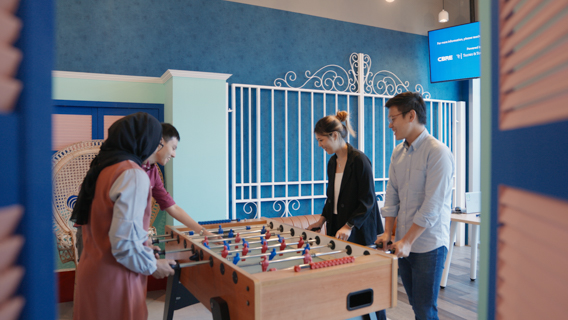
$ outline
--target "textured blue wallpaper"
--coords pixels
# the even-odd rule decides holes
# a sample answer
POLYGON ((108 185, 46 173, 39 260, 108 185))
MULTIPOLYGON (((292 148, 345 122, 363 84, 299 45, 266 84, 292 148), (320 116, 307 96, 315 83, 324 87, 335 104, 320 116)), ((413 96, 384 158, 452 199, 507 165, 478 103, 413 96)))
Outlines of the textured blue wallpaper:
POLYGON ((228 82, 267 85, 273 85, 274 80, 283 76, 288 71, 294 71, 301 76, 305 70, 314 71, 327 64, 337 64, 348 69, 350 53, 357 52, 369 54, 373 63, 371 71, 386 70, 392 71, 404 81, 409 81, 411 90, 417 84, 422 84, 425 90, 431 93, 433 98, 453 100, 464 100, 467 96, 467 86, 462 82, 429 84, 429 75, 427 37, 423 36, 271 9, 218 0, 92 0, 57 0, 56 51, 56 70, 160 77, 168 69, 226 73, 234 74, 228 82))

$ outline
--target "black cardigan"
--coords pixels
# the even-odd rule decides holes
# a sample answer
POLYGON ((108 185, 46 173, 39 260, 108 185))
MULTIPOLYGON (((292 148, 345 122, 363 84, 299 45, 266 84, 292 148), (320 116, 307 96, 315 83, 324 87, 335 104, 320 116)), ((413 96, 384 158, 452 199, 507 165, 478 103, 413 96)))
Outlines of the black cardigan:
POLYGON ((349 221, 354 226, 349 241, 363 245, 368 245, 374 243, 378 234, 383 234, 383 226, 381 221, 375 193, 373 172, 370 161, 366 155, 348 144, 348 156, 341 184, 340 193, 338 198, 337 215, 333 215, 334 193, 335 179, 337 155, 332 156, 329 161, 327 170, 328 176, 327 200, 323 209, 322 214, 328 222, 336 221, 334 226, 327 224, 327 234, 334 237, 336 232, 349 221))

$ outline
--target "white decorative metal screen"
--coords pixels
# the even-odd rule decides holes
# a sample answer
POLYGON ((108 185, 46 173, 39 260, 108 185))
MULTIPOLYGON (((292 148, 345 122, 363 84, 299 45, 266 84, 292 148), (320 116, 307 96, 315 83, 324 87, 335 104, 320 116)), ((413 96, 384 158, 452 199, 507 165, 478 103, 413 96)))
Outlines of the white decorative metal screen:
MULTIPOLYGON (((351 122, 358 136, 348 138, 348 142, 366 153, 372 163, 378 201, 383 199, 388 179, 388 170, 392 150, 400 141, 396 141, 386 119, 387 111, 384 105, 389 98, 400 92, 408 91, 409 83, 401 81, 396 75, 388 71, 370 72, 372 59, 367 55, 353 53, 350 58, 351 69, 347 70, 337 65, 328 65, 313 73, 306 71, 306 81, 294 88, 297 76, 294 72, 288 72, 284 78, 275 79, 275 86, 231 84, 231 218, 251 218, 314 214, 321 213, 326 196, 327 182, 327 162, 330 156, 317 146, 313 132, 315 123, 322 117, 344 110, 349 112, 351 122), (360 82, 365 84, 361 89, 360 82)), ((465 140, 457 126, 461 102, 434 99, 417 84, 414 89, 422 94, 427 106, 427 130, 450 148, 458 165, 457 142, 465 140)), ((465 175, 457 174, 454 186, 465 183, 465 175)), ((455 196, 454 203, 462 203, 455 196)))

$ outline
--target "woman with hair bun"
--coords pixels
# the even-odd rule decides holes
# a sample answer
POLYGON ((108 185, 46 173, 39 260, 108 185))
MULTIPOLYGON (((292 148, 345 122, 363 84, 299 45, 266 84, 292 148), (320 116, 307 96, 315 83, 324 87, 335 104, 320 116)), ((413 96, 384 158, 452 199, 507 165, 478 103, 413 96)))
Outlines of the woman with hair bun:
MULTIPOLYGON (((327 170, 328 178, 327 199, 320 218, 317 222, 309 226, 308 229, 318 229, 326 222, 327 235, 362 245, 370 245, 374 243, 378 234, 383 234, 383 226, 379 214, 379 210, 376 199, 373 173, 371 163, 365 154, 346 142, 348 133, 355 137, 355 133, 350 125, 347 111, 340 111, 335 115, 327 116, 319 120, 315 125, 314 132, 319 146, 332 156, 329 160, 327 170)), ((379 320, 386 319, 385 310, 376 313, 379 320)))
POLYGON ((329 159, 327 171, 328 177, 327 199, 319 221, 313 224, 309 228, 320 228, 326 220, 327 235, 343 240, 349 241, 363 245, 373 244, 376 239, 376 235, 382 233, 383 229, 375 194, 374 179, 370 160, 366 155, 346 142, 347 134, 356 135, 349 123, 348 112, 340 111, 335 115, 327 116, 319 120, 316 124, 314 131, 319 146, 329 154, 335 154, 329 159))

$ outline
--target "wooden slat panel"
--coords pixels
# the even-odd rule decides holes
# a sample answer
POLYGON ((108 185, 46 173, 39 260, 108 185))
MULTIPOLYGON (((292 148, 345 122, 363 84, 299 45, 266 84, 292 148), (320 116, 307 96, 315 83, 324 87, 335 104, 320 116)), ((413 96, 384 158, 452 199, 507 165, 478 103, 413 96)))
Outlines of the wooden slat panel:
POLYGON ((17 226, 23 215, 23 207, 19 205, 12 205, 12 206, 0 208, 0 220, 3 224, 0 228, 0 263, 0 319, 17 319, 19 314, 25 303, 24 297, 19 296, 15 296, 16 290, 19 286, 25 270, 20 266, 16 265, 17 259, 20 255, 22 247, 24 243, 24 236, 13 234, 17 226))
MULTIPOLYGON (((555 0, 553 1, 549 1, 534 17, 524 24, 509 37, 505 41, 500 49, 501 56, 507 55, 513 51, 516 46, 532 35, 545 24, 550 21, 561 11, 568 6, 568 0, 555 0)), ((561 18, 549 29, 553 29, 562 25, 564 23, 561 18)), ((552 30, 549 32, 545 32, 539 36, 552 36, 552 30)), ((529 1, 528 7, 535 1, 529 1)), ((514 18, 509 19, 514 21, 514 18)))
POLYGON ((125 116, 117 116, 105 115, 104 118, 104 139, 106 140, 108 136, 108 130, 113 123, 120 119, 124 117, 125 116))
POLYGON ((537 101, 531 104, 525 106, 521 109, 510 112, 506 112, 501 115, 500 122, 500 129, 505 130, 549 123, 551 118, 559 121, 568 119, 568 108, 566 108, 565 104, 568 99, 568 92, 565 93, 542 101, 537 101))
POLYGON ((549 271, 554 274, 561 274, 565 272, 566 266, 568 266, 568 256, 559 256, 558 254, 557 247, 553 247, 541 245, 538 241, 527 241, 527 234, 509 226, 500 227, 499 233, 500 239, 500 248, 502 248, 519 243, 523 243, 523 248, 520 252, 524 254, 527 260, 534 256, 543 257, 554 257, 554 260, 558 263, 551 264, 549 267, 549 271))
POLYGON ((19 0, 1 0, 0 3, 0 10, 3 10, 10 13, 14 13, 16 10, 19 4, 19 0))
POLYGON ((21 51, 13 47, 9 46, 0 46, 0 77, 13 77, 17 70, 22 57, 21 51))
POLYGON ((504 75, 502 78, 502 82, 500 90, 503 94, 517 86, 549 71, 558 66, 562 65, 568 61, 568 45, 568 41, 563 41, 565 42, 532 62, 511 74, 507 74, 508 71, 504 71, 504 75))
POLYGON ((568 72, 568 68, 565 68, 532 84, 507 94, 502 94, 501 99, 501 112, 510 110, 518 107, 524 104, 544 99, 556 94, 559 94, 565 91, 568 91, 568 72))
POLYGON ((13 14, 19 4, 19 0, 2 0, 0 3, 0 114, 11 112, 15 105, 22 88, 22 84, 19 80, 14 78, 16 72, 22 59, 22 55, 20 50, 13 47, 12 44, 18 39, 22 25, 21 20, 13 14))
POLYGON ((499 201, 501 205, 504 205, 525 212, 532 213, 536 213, 540 219, 546 220, 553 224, 568 226, 568 204, 564 201, 557 199, 536 194, 528 191, 507 187, 503 187, 499 189, 500 195, 499 201))
MULTIPOLYGON (((540 264, 544 261, 551 261, 553 256, 547 257, 537 252, 532 252, 532 257, 527 260, 527 256, 520 253, 510 246, 503 246, 506 248, 499 252, 500 259, 499 268, 499 277, 506 283, 512 283, 513 286, 517 286, 519 290, 529 287, 536 292, 562 292, 566 289, 565 284, 558 281, 558 277, 563 275, 546 272, 541 272, 540 264), (524 281, 519 283, 514 282, 519 279, 524 279, 524 281)), ((562 295, 546 297, 544 298, 550 302, 552 308, 554 303, 560 303, 567 299, 562 295)), ((526 295, 521 290, 521 295, 526 295)), ((540 305, 546 306, 546 303, 540 305)))
POLYGON ((502 60, 500 63, 500 71, 502 74, 506 74, 518 66, 529 61, 531 59, 536 55, 542 52, 559 40, 566 36, 568 32, 568 21, 565 19, 557 21, 555 25, 547 30, 550 30, 542 35, 535 38, 529 43, 502 60))
POLYGON ((506 37, 512 32, 514 27, 520 22, 540 4, 543 0, 533 0, 535 1, 530 1, 518 10, 510 18, 506 20, 500 32, 500 37, 506 37))
POLYGON ((22 25, 21 20, 12 14, 4 11, 0 11, 0 44, 12 44, 18 39, 22 25))
MULTIPOLYGON (((546 309, 537 305, 529 299, 514 299, 518 297, 513 295, 513 299, 505 299, 497 305, 498 311, 502 318, 503 319, 515 319, 513 320, 522 319, 562 319, 561 317, 553 316, 555 312, 550 312, 554 309, 546 309), (530 308, 530 306, 534 306, 536 308, 530 308)), ((508 290, 500 295, 511 295, 517 292, 508 290)), ((537 295, 535 293, 531 296, 537 295)))
POLYGON ((498 278, 496 292, 499 298, 496 304, 498 319, 559 319, 568 313, 568 306, 565 302, 565 285, 568 281, 568 275, 565 271, 565 267, 568 263, 568 232, 568 202, 505 186, 499 186, 499 221, 501 225, 498 235, 499 246, 498 251, 497 274, 498 278))
POLYGON ((566 226, 555 224, 540 218, 537 213, 531 214, 527 214, 509 207, 505 207, 500 210, 500 222, 507 226, 512 226, 518 230, 527 234, 531 234, 531 239, 539 239, 539 242, 544 246, 553 246, 564 247, 568 242, 568 233, 561 227, 568 227, 566 226))
POLYGON ((19 80, 10 78, 0 78, 0 113, 8 112, 12 110, 16 102, 20 92, 22 88, 22 84, 19 80))
POLYGON ((92 115, 52 114, 52 150, 60 150, 71 144, 83 141, 92 140, 92 115))
POLYGON ((501 6, 500 15, 500 19, 503 20, 507 19, 513 12, 513 11, 518 3, 521 1, 519 0, 511 0, 506 2, 502 1, 505 3, 501 6))

